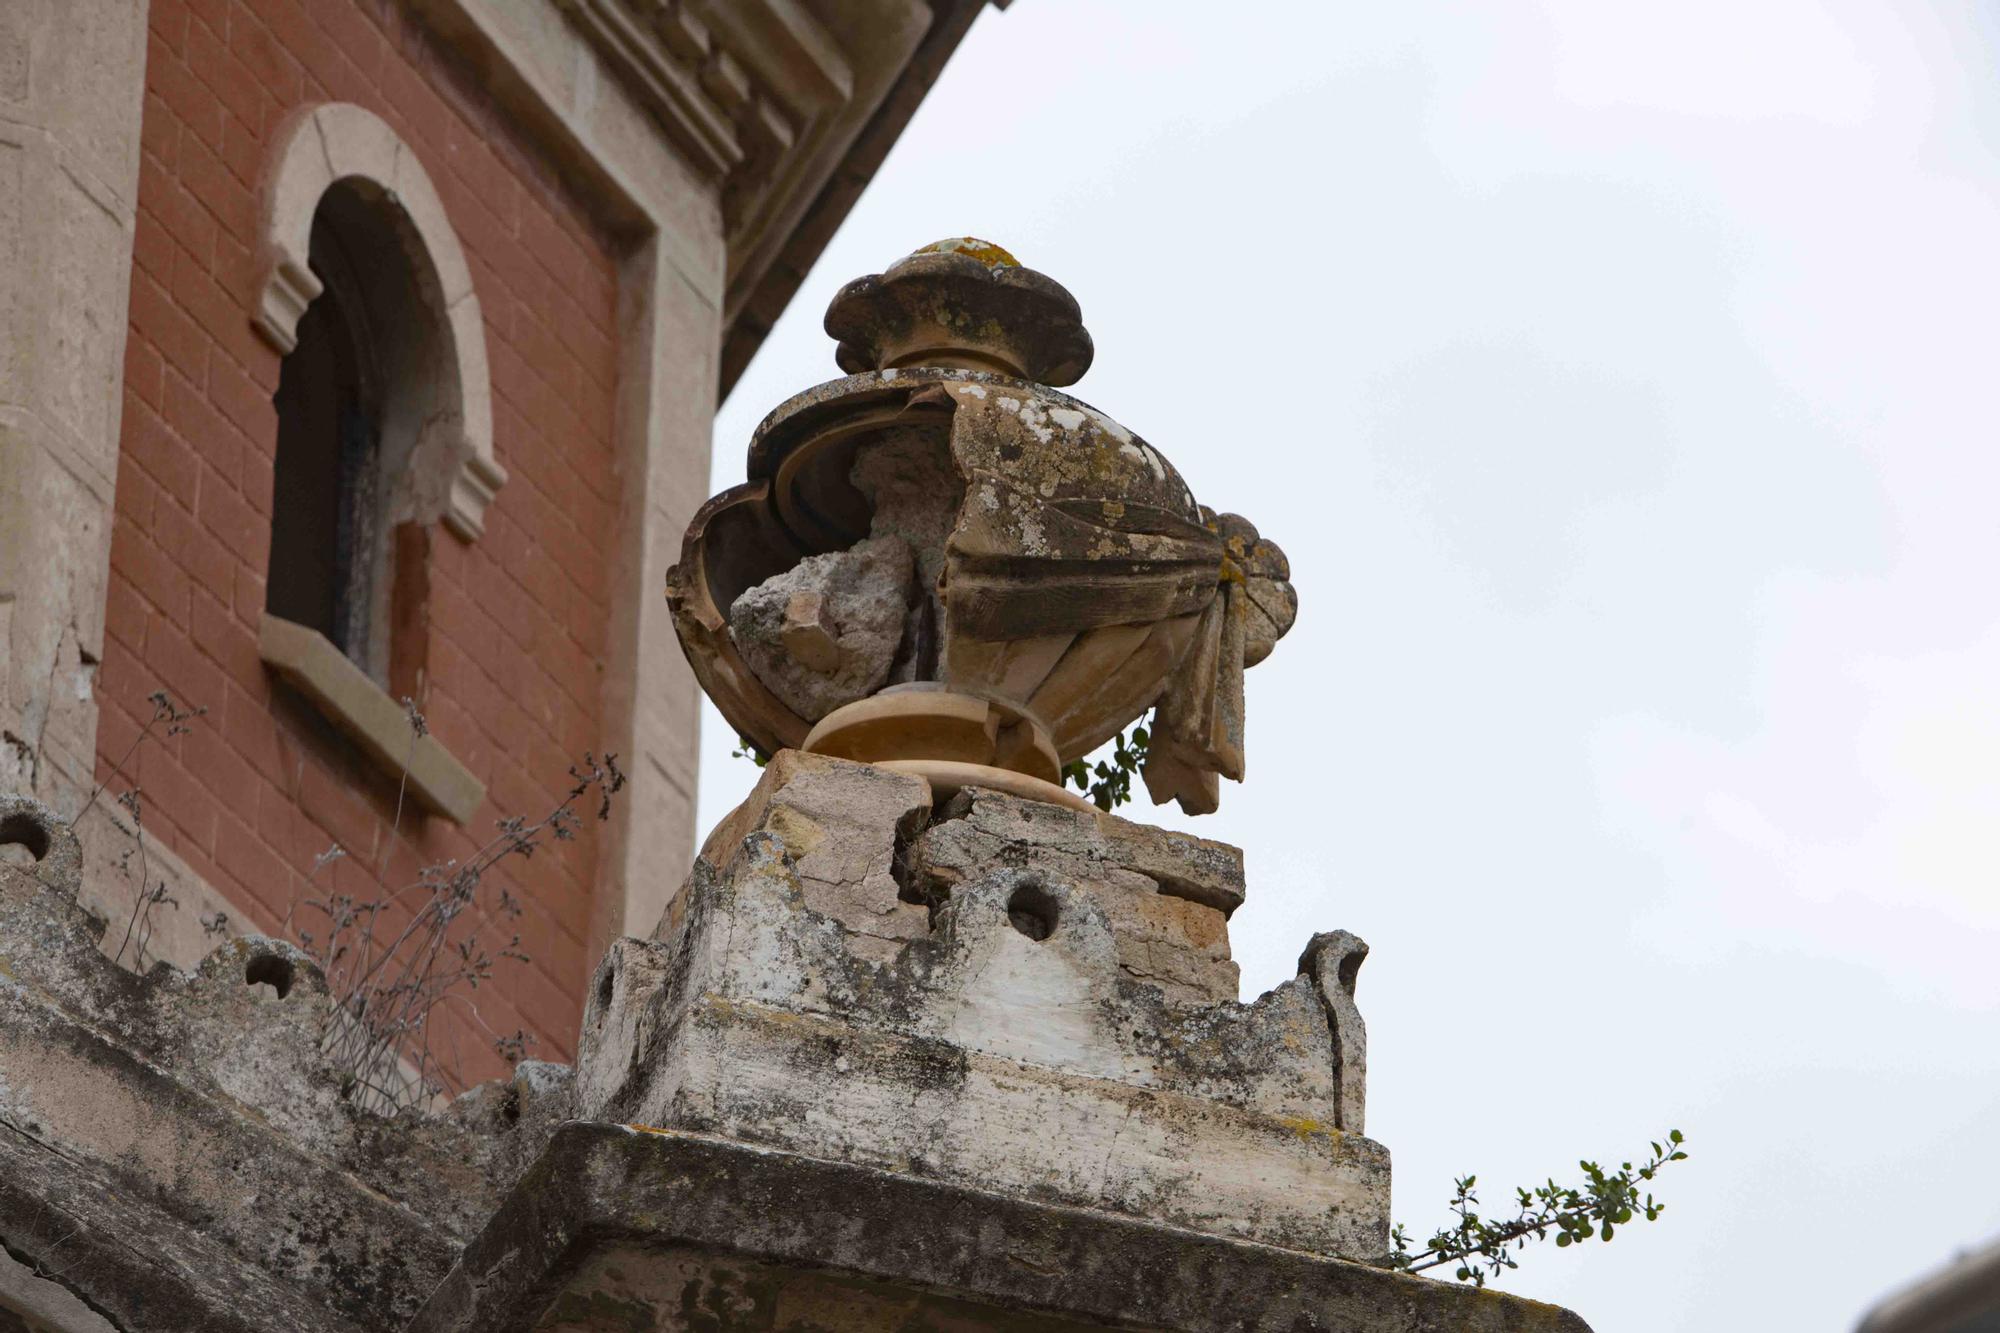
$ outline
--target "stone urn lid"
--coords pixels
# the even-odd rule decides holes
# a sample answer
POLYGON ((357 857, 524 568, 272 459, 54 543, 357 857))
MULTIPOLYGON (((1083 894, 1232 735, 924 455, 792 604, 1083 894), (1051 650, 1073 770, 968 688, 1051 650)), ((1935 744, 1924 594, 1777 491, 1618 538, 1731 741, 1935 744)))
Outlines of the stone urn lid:
POLYGON ((920 773, 942 789, 974 784, 1079 805, 1061 786, 1061 769, 1157 707, 1145 777, 1153 797, 1199 813, 1216 808, 1216 776, 1243 777, 1241 671, 1263 658, 1291 625, 1297 605, 1283 553, 1245 520, 1202 507, 1169 461, 1141 437, 1054 387, 1081 376, 1093 351, 1074 297, 992 244, 966 238, 936 244, 840 290, 825 321, 849 377, 807 390, 772 411, 751 438, 745 483, 711 499, 694 517, 667 589, 678 633, 699 681, 726 718, 763 753, 795 747, 920 773))
POLYGON ((1095 352, 1074 297, 1056 281, 1025 267, 1000 246, 968 237, 940 241, 916 251, 879 274, 863 276, 846 284, 832 301, 824 321, 825 332, 839 341, 835 361, 850 374, 920 365, 982 369, 1059 388, 1075 383, 1088 369, 1095 352))

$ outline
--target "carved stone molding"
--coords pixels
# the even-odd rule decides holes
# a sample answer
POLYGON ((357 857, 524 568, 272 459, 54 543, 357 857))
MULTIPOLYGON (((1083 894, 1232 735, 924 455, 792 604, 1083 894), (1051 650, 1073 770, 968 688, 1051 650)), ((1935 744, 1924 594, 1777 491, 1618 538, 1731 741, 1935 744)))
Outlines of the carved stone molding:
POLYGON ((489 379, 483 318, 467 261, 436 189, 415 151, 374 113, 352 104, 328 103, 297 113, 277 137, 266 182, 265 259, 251 322, 281 354, 294 350, 298 321, 323 288, 308 261, 313 217, 326 191, 340 182, 364 182, 397 210, 424 272, 417 275, 436 322, 449 400, 432 420, 449 424, 451 438, 424 443, 425 455, 435 454, 443 473, 441 522, 462 540, 473 541, 483 532, 483 515, 508 474, 494 457, 489 379))
MULTIPOLYGON (((615 68, 636 84, 645 102, 689 157, 709 174, 728 178, 763 154, 792 148, 814 118, 845 105, 854 95, 854 73, 837 40, 796 0, 557 0, 615 68)), ((890 0, 898 8, 923 7, 890 0)))
POLYGON ((621 76, 695 166, 719 181, 729 255, 726 315, 734 316, 903 70, 933 22, 931 7, 919 0, 557 0, 574 24, 621 76))

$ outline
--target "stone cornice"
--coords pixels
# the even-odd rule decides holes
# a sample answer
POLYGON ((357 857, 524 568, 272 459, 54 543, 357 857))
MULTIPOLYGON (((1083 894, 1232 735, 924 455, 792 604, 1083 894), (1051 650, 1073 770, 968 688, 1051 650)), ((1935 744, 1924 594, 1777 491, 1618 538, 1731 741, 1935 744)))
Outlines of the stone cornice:
POLYGON ((653 116, 692 164, 719 183, 728 253, 724 314, 731 321, 742 310, 864 128, 906 71, 936 19, 932 4, 916 0, 555 0, 569 20, 653 116))
MULTIPOLYGON (((558 0, 558 4, 667 130, 677 146, 703 171, 725 177, 745 159, 734 124, 715 97, 702 87, 703 52, 693 36, 684 33, 673 43, 664 34, 667 7, 634 3, 630 0, 558 0), (648 23, 640 14, 654 8, 655 23, 648 23)), ((724 53, 717 58, 718 80, 722 77, 724 53)))
MULTIPOLYGON (((612 68, 620 73, 681 149, 701 169, 740 189, 747 176, 771 176, 784 168, 783 157, 803 144, 816 120, 835 115, 855 96, 855 71, 843 46, 798 0, 556 0, 612 68)), ((864 0, 849 21, 857 31, 880 15, 861 11, 923 10, 920 0, 864 0)))
POLYGON ((1004 10, 1009 0, 535 0, 534 4, 498 6, 491 0, 403 0, 466 59, 528 133, 554 151, 609 226, 622 233, 665 236, 641 159, 601 139, 592 127, 591 99, 568 81, 575 53, 540 45, 538 11, 543 5, 635 108, 661 125, 661 138, 720 189, 727 267, 713 286, 697 271, 689 279, 720 306, 725 317, 717 387, 725 396, 904 128, 977 15, 989 5, 1004 10))
MULTIPOLYGON (((719 376, 719 390, 725 397, 879 167, 980 12, 988 6, 1005 10, 1010 0, 929 0, 930 19, 925 31, 878 96, 869 96, 867 113, 855 116, 855 129, 814 185, 795 191, 786 223, 763 233, 756 256, 741 258, 732 240, 726 325, 719 376)), ((831 8, 844 14, 845 7, 836 3, 831 8)))

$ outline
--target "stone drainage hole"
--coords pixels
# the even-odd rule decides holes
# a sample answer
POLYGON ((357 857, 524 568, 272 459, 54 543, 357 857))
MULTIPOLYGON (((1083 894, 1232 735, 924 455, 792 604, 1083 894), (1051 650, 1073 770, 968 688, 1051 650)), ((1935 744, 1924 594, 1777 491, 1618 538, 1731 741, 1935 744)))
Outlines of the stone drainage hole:
POLYGON ((267 954, 252 958, 246 966, 245 985, 269 985, 280 999, 287 997, 294 983, 294 967, 291 961, 279 955, 267 954))
POLYGON ((1010 922, 1015 929, 1032 940, 1039 941, 1046 940, 1052 934, 1058 918, 1058 906, 1053 896, 1040 886, 1029 884, 1016 889, 1008 901, 1007 910, 1010 922))
POLYGON ((17 812, 0 819, 0 864, 30 865, 43 859, 48 855, 52 844, 49 832, 38 819, 24 812, 17 812))

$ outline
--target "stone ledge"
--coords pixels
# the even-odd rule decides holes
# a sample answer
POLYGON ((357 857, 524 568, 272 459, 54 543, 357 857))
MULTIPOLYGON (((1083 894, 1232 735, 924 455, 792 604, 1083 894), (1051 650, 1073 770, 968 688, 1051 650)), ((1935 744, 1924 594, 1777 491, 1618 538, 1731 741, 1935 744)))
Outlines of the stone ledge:
POLYGON ((484 785, 432 735, 413 737, 405 710, 317 630, 267 613, 260 624, 259 653, 265 664, 308 699, 394 781, 407 776, 409 791, 426 809, 462 825, 468 823, 484 801, 484 785))
POLYGON ((114 964, 96 945, 103 928, 75 900, 82 855, 75 834, 38 803, 0 793, 0 839, 26 852, 0 862, 0 1252, 0 1293, 29 1275, 56 1283, 123 1333, 387 1333, 405 1324, 573 1104, 568 1071, 524 1061, 509 1084, 482 1084, 436 1116, 386 1119, 356 1111, 343 1095, 344 1072, 320 1050, 329 991, 313 961, 285 942, 248 936, 222 943, 192 973, 161 963, 138 977, 114 964))
POLYGON ((571 1333, 634 1328, 767 1329, 803 1304, 837 1301, 884 1316, 883 1327, 933 1327, 923 1317, 945 1317, 952 1327, 1043 1329, 1113 1326, 1183 1331, 1333 1329, 1356 1333, 1589 1333, 1573 1312, 1521 1298, 1080 1209, 1032 1203, 917 1178, 693 1135, 606 1124, 571 1123, 561 1129, 410 1325, 408 1333, 525 1333, 556 1320, 571 1333))

